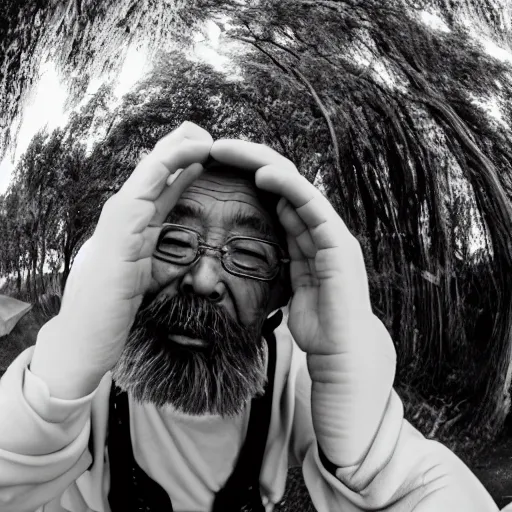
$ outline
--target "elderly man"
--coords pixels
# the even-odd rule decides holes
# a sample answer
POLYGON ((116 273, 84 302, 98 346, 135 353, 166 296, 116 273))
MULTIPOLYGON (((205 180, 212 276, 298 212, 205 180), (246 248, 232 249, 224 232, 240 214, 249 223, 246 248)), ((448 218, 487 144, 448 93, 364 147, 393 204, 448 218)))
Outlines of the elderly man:
POLYGON ((298 173, 293 164, 269 148, 243 141, 223 140, 214 142, 208 132, 187 122, 158 143, 152 153, 142 160, 120 191, 106 203, 93 236, 81 250, 68 281, 60 313, 40 330, 36 346, 23 352, 5 373, 0 386, 0 511, 6 512, 207 511, 270 510, 283 496, 288 466, 300 464, 314 504, 319 511, 493 511, 498 509, 474 475, 446 448, 423 437, 403 419, 403 407, 392 387, 395 368, 394 347, 385 329, 372 313, 363 258, 359 246, 326 199, 298 173))

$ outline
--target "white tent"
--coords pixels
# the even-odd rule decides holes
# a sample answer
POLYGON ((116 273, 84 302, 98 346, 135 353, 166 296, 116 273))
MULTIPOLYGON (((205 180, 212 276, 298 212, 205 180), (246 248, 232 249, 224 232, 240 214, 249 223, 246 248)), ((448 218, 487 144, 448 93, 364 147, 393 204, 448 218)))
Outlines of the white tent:
POLYGON ((4 295, 0 295, 0 337, 4 336, 10 333, 17 323, 32 307, 32 305, 4 295))

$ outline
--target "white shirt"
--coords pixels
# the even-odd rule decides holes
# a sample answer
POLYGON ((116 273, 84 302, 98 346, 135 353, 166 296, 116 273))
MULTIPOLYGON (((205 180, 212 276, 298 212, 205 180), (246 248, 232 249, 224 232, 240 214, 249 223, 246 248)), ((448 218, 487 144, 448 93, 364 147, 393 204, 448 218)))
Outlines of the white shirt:
POLYGON ((172 504, 174 512, 194 512, 211 510, 215 494, 221 489, 233 470, 247 431, 250 409, 250 402, 241 414, 235 417, 225 418, 216 415, 200 416, 193 416, 180 413, 170 407, 158 408, 152 405, 141 405, 129 398, 130 428, 135 459, 139 466, 172 497, 172 504))

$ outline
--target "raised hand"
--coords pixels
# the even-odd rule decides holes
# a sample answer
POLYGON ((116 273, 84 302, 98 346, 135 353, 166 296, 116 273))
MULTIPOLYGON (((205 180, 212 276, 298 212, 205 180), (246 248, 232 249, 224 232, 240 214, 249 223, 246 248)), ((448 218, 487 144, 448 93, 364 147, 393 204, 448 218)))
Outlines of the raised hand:
POLYGON ((191 123, 184 123, 177 129, 159 141, 152 152, 141 161, 119 192, 105 203, 94 234, 77 257, 66 286, 61 312, 46 328, 54 331, 49 335, 43 336, 36 346, 30 370, 44 379, 54 393, 61 398, 75 397, 92 390, 104 374, 117 362, 144 294, 151 284, 151 260, 163 220, 176 203, 182 193, 201 173, 213 142, 208 132, 191 123), (168 187, 172 174, 180 169, 184 169, 168 187))
POLYGON ((334 463, 345 466, 357 463, 367 452, 387 404, 394 376, 395 362, 394 348, 382 325, 372 314, 367 277, 361 247, 326 198, 300 174, 292 163, 268 147, 243 141, 221 140, 214 143, 210 154, 218 161, 255 172, 255 179, 257 187, 281 196, 277 209, 280 220, 287 233, 288 249, 291 260, 290 273, 293 294, 290 301, 288 327, 299 347, 308 354, 308 368, 313 381, 312 398, 313 421, 318 439, 325 452, 334 463))
POLYGON ((287 233, 288 249, 291 260, 290 271, 293 294, 290 306, 289 326, 295 340, 303 350, 311 354, 333 354, 347 351, 347 340, 343 334, 348 334, 354 322, 358 323, 358 319, 371 314, 367 277, 363 257, 358 243, 326 198, 300 174, 292 163, 269 148, 242 141, 216 141, 212 148, 212 156, 217 160, 248 168, 253 167, 257 186, 281 196, 277 209, 280 220, 287 233))

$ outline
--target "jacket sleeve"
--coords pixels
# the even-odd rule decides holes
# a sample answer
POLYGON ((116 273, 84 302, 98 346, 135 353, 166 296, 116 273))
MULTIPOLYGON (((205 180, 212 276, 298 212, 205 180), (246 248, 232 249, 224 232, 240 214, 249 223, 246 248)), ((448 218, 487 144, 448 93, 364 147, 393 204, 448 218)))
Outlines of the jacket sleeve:
POLYGON ((392 512, 493 512, 499 510, 488 492, 464 463, 442 444, 425 438, 404 419, 402 402, 394 390, 390 390, 389 400, 372 444, 364 459, 355 466, 347 467, 335 467, 329 460, 329 454, 323 454, 315 437, 311 416, 311 379, 308 372, 305 355, 301 353, 302 362, 298 367, 295 382, 295 405, 291 444, 291 461, 302 462, 305 482, 316 509, 323 511, 349 511, 384 510, 392 512))
MULTIPOLYGON (((90 417, 92 400, 96 392, 77 400, 62 400, 51 397, 45 383, 31 372, 29 366, 34 347, 30 347, 20 354, 7 370, 0 382, 0 511, 5 512, 32 512, 58 496, 90 466, 92 457, 88 449, 91 421, 90 417)), ((51 321, 41 329, 39 336, 44 336, 51 321)))

